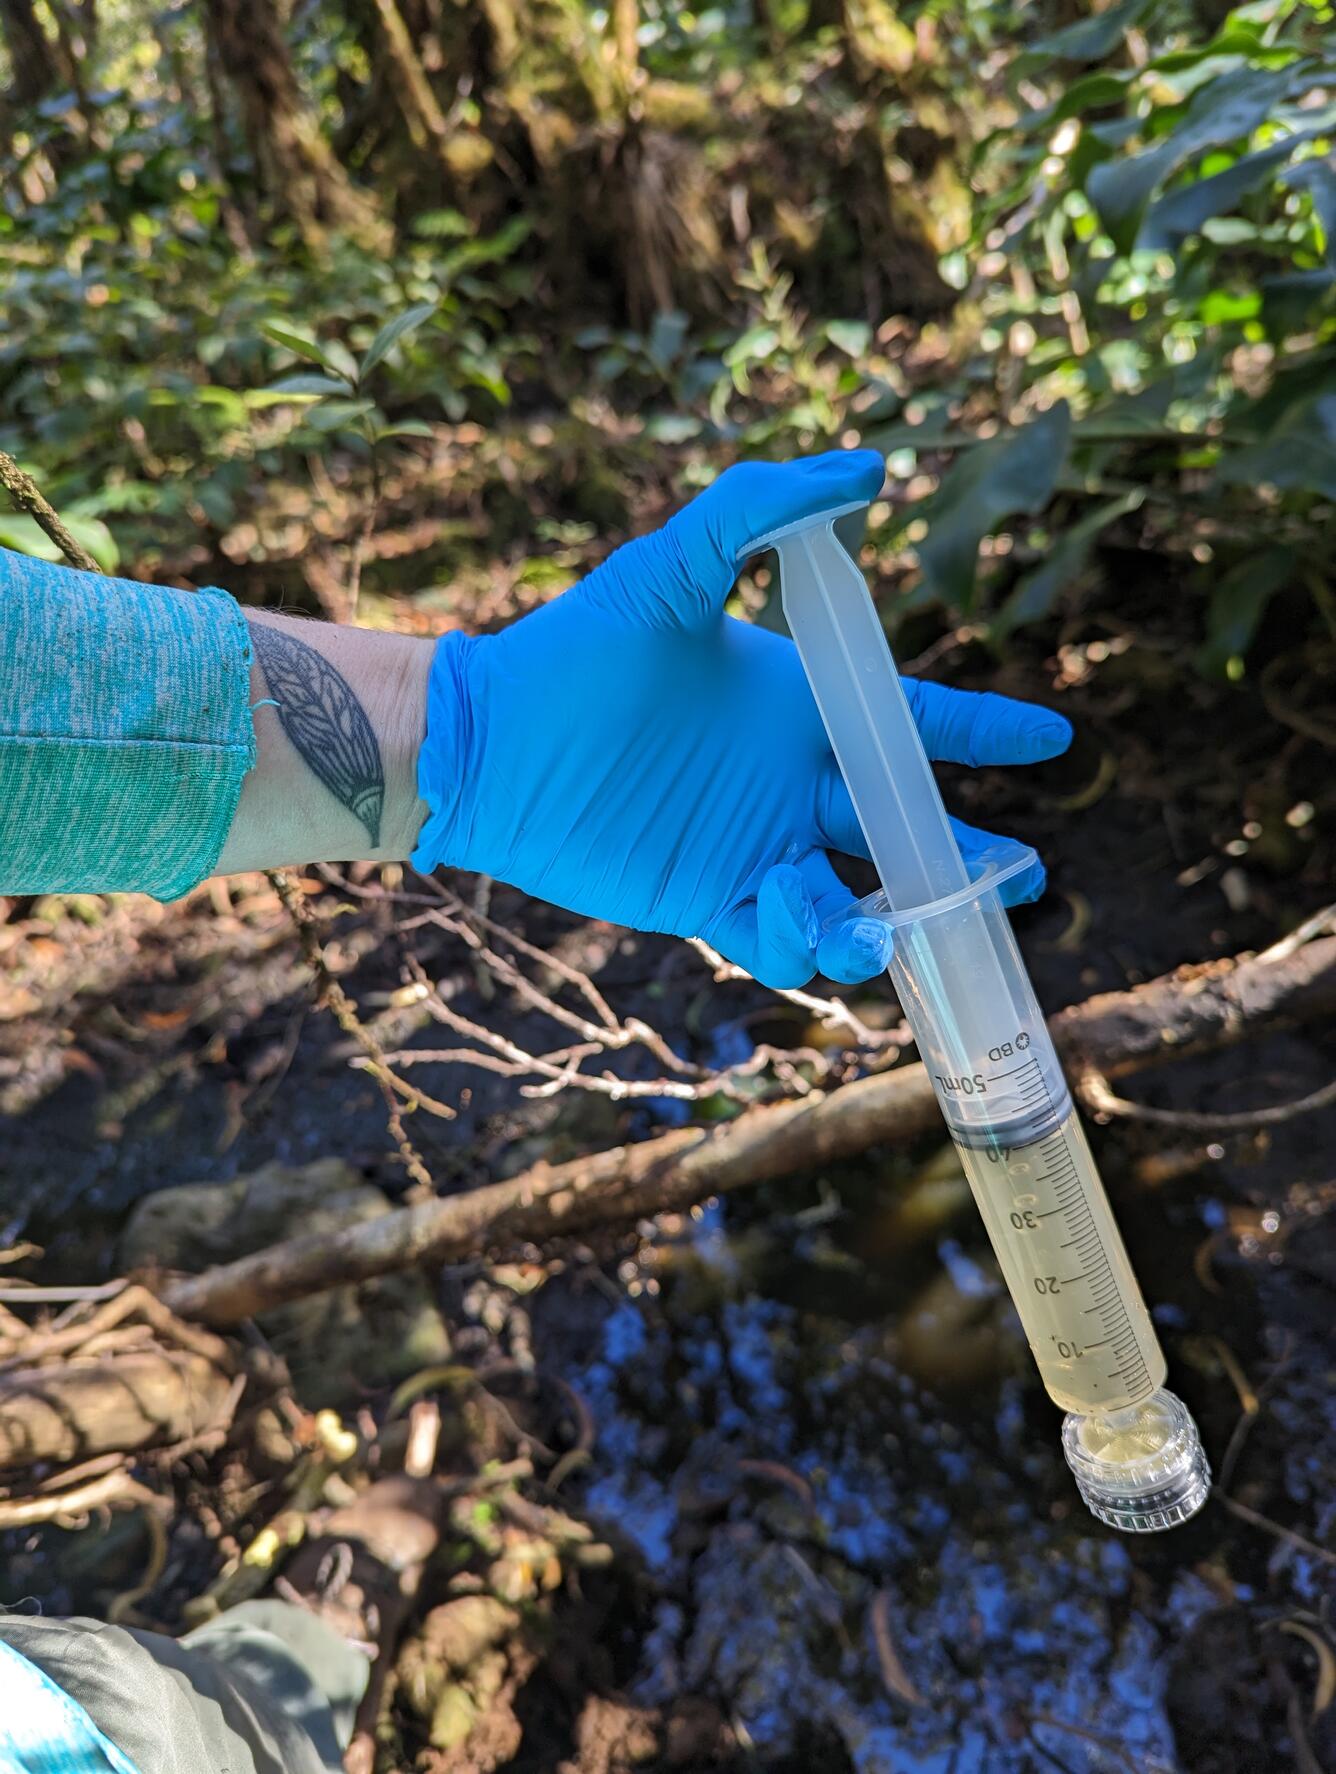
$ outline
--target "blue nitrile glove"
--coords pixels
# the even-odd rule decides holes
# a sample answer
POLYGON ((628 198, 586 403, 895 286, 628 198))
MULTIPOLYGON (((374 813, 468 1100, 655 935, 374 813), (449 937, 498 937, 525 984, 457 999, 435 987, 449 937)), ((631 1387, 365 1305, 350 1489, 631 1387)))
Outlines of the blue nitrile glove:
MULTIPOLYGON (((411 861, 424 872, 440 864, 488 874, 573 911, 646 930, 702 937, 768 986, 800 986, 817 970, 846 983, 873 977, 889 959, 889 932, 874 920, 852 917, 823 935, 822 925, 853 902, 828 860, 827 849, 867 856, 864 839, 792 641, 722 614, 739 554, 751 539, 824 509, 878 495, 883 461, 871 451, 830 453, 787 464, 743 464, 730 469, 658 531, 623 545, 583 582, 494 637, 445 636, 434 657, 418 788, 430 811, 411 861)), ((974 765, 1034 762, 1061 753, 1071 740, 1068 721, 1043 707, 907 680, 912 709, 931 757, 974 765)), ((1003 888, 1010 904, 1037 896, 1045 878, 1038 865, 1003 888)), ((957 823, 965 862, 999 840, 957 823)))

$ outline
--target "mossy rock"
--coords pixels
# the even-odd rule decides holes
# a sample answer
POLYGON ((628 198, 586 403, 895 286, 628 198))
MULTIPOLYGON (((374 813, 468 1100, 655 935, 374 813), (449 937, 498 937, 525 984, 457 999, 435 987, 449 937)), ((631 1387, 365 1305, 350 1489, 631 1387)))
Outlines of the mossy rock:
MULTIPOLYGON (((158 1192, 138 1203, 121 1237, 116 1258, 123 1270, 163 1268, 195 1272, 243 1257, 286 1238, 333 1233, 389 1213, 389 1200, 342 1159, 325 1159, 299 1167, 274 1162, 228 1183, 193 1182, 158 1192)), ((337 1406, 359 1396, 365 1388, 393 1382, 450 1356, 449 1335, 422 1276, 408 1271, 290 1302, 261 1317, 259 1325, 288 1363, 298 1397, 309 1407, 337 1406)))

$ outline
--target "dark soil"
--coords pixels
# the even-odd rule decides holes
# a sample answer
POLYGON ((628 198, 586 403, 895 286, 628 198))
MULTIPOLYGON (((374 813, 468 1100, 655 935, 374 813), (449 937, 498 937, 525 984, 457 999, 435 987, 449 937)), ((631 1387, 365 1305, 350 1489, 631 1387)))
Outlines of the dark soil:
MULTIPOLYGON (((540 1369, 574 1387, 598 1430, 592 1460, 561 1491, 623 1550, 593 1613, 574 1593, 556 1604, 557 1632, 514 1702, 523 1740, 503 1765, 517 1770, 802 1769, 804 1774, 1000 1774, 1036 1770, 1275 1774, 1336 1768, 1336 1703, 1314 1710, 1329 1678, 1336 1578, 1336 1411, 1330 1326, 1336 1299, 1336 1112, 1220 1140, 1121 1123, 1091 1134, 1171 1364, 1229 1498, 1171 1535, 1119 1538, 1084 1515, 1060 1458, 1057 1416, 1040 1389, 968 1200, 942 1190, 941 1139, 742 1196, 690 1218, 564 1251, 538 1291, 488 1315, 483 1265, 440 1277, 455 1324, 500 1355, 528 1341, 540 1369), (1245 1423, 1240 1386, 1260 1401, 1245 1423)), ((1268 710, 1255 686, 1207 686, 1187 663, 1196 618, 1141 569, 1115 620, 1093 615, 1017 648, 999 668, 978 648, 946 656, 938 674, 1055 702, 1081 735, 1068 760, 1021 775, 951 773, 955 810, 1036 843, 1050 865, 1050 893, 1016 923, 1046 1009, 1198 960, 1267 945, 1332 896, 1336 790, 1322 747, 1268 710)), ((132 1201, 160 1186, 339 1153, 396 1193, 379 1093, 344 1061, 332 1022, 314 1011, 277 913, 238 892, 232 910, 204 896, 161 913, 127 902, 94 924, 53 923, 41 1002, 0 1027, 8 1230, 45 1244, 44 1278, 97 1280, 132 1201)), ((591 927, 498 890, 494 909, 539 942, 572 942, 621 1014, 638 1014, 699 1055, 744 1017, 752 1039, 799 1039, 788 1008, 748 986, 716 987, 685 947, 591 927)), ((457 1123, 412 1119, 413 1135, 446 1189, 654 1130, 650 1110, 589 1099, 521 1103, 509 1081, 481 1072, 426 1087, 471 1092, 457 1123)), ((1229 1111, 1300 1098, 1332 1077, 1336 1044, 1330 1029, 1275 1030, 1248 1044, 1131 1079, 1126 1093, 1160 1106, 1229 1111)), ((55 1530, 12 1544, 5 1590, 93 1612, 123 1577, 55 1530)), ((337 925, 364 1005, 400 984, 402 938, 363 911, 337 925)), ((525 1038, 526 1016, 503 997, 482 1003, 465 954, 422 931, 409 938, 428 972, 458 974, 461 1008, 525 1038)), ((183 1516, 170 1581, 144 1605, 164 1620, 208 1577, 205 1540, 183 1516)))

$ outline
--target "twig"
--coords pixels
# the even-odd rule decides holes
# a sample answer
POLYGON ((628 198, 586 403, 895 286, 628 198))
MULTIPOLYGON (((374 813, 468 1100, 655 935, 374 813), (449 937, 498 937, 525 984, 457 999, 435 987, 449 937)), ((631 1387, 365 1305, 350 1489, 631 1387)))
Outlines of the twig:
POLYGON ((1212 1486, 1212 1495, 1216 1501, 1240 1519, 1303 1551, 1327 1565, 1336 1567, 1336 1554, 1322 1547, 1305 1536, 1274 1521, 1224 1493, 1216 1486, 1212 1486))
POLYGON ((109 1299, 120 1293, 126 1285, 123 1279, 100 1284, 60 1286, 12 1286, 0 1287, 0 1301, 9 1304, 33 1304, 96 1301, 109 1299))
POLYGON ((1083 1726, 1048 1713, 1027 1711, 1025 1716, 1031 1725, 1052 1728, 1068 1733, 1095 1747, 1115 1759, 1132 1774, 1174 1774, 1174 1770, 1165 1764, 1157 1761, 1138 1761, 1115 1741, 1093 1732, 1083 1726))
POLYGON ((97 1508, 123 1502, 133 1502, 156 1508, 161 1506, 162 1499, 121 1469, 61 1492, 48 1495, 0 1501, 0 1530, 29 1526, 86 1514, 97 1508))
POLYGON ((1336 930, 1336 903, 1323 908, 1306 919, 1291 933, 1258 954, 1257 960, 1262 963, 1271 963, 1287 959, 1312 939, 1336 930))
POLYGON ((1092 1112, 1140 1122, 1192 1131, 1211 1132, 1231 1129, 1246 1130, 1282 1123, 1336 1104, 1336 1080, 1300 1099, 1285 1104, 1238 1112, 1201 1112, 1173 1110, 1138 1104, 1117 1095, 1098 1071, 1088 1067, 1077 1080, 1077 1088, 1083 1102, 1092 1112))
POLYGON ((73 536, 58 514, 45 498, 35 482, 11 456, 0 449, 0 480, 16 508, 29 514, 74 567, 87 572, 101 573, 98 564, 73 536))
POLYGON ((420 1104, 443 1118, 453 1119, 456 1111, 407 1085, 386 1063, 379 1041, 358 1016, 355 1004, 333 976, 326 961, 312 917, 290 877, 277 871, 266 873, 295 926, 305 959, 319 982, 322 998, 341 1027, 362 1049, 369 1069, 380 1085, 386 1101, 390 1129, 408 1174, 421 1188, 434 1193, 434 1182, 428 1169, 404 1131, 394 1092, 402 1094, 413 1108, 420 1104))
POLYGON ((162 1576, 167 1564, 169 1541, 163 1513, 170 1505, 150 1491, 147 1496, 153 1499, 152 1506, 145 1505, 144 1522, 150 1537, 149 1555, 142 1577, 138 1583, 116 1594, 107 1606, 107 1621, 115 1626, 127 1621, 136 1622, 135 1605, 151 1592, 162 1576))
MULTIPOLYGON (((869 1029, 840 998, 823 999, 800 989, 776 989, 776 995, 811 1012, 828 1028, 844 1027, 850 1032, 858 1046, 870 1049, 905 1045, 900 1030, 878 1031, 869 1029)), ((703 939, 693 938, 688 941, 712 969, 716 981, 749 980, 753 977, 744 968, 726 960, 703 939)))
POLYGON ((162 1301, 144 1286, 122 1282, 116 1284, 116 1295, 85 1321, 60 1329, 32 1334, 17 1350, 0 1359, 0 1372, 30 1366, 56 1355, 67 1356, 105 1334, 135 1315, 160 1336, 205 1359, 224 1372, 231 1371, 232 1359, 227 1343, 212 1334, 176 1318, 162 1301))
POLYGON ((906 1671, 896 1649, 890 1623, 891 1597, 889 1591, 882 1589, 873 1597, 869 1612, 879 1668, 886 1688, 912 1707, 924 1705, 924 1698, 906 1671))
POLYGON ((441 1414, 439 1405, 434 1399, 418 1398, 411 1407, 409 1414, 409 1436, 404 1458, 404 1471, 409 1477, 422 1478, 429 1477, 434 1467, 441 1428, 441 1414))

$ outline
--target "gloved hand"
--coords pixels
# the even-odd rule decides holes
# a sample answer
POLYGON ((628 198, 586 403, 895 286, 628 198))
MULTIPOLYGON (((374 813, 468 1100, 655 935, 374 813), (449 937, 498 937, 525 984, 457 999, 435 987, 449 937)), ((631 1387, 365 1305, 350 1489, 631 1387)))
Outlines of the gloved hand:
MULTIPOLYGON (((433 659, 418 788, 430 811, 411 861, 424 872, 441 863, 494 876, 570 910, 645 930, 700 936, 767 985, 793 988, 820 971, 846 983, 873 977, 889 959, 889 932, 873 919, 850 918, 823 935, 822 925, 853 903, 826 856, 829 849, 867 856, 866 845, 792 641, 723 615, 739 555, 751 539, 829 507, 877 496, 884 474, 880 455, 857 451, 830 453, 783 465, 756 463, 733 467, 659 530, 622 546, 583 582, 494 637, 447 635, 433 659)), ((1063 752, 1072 736, 1066 719, 1042 707, 907 680, 912 709, 931 757, 974 765, 1034 762, 1063 752)), ((1039 895, 1045 877, 1038 866, 1003 889, 1011 904, 1039 895)), ((999 840, 957 823, 965 862, 999 840)))

